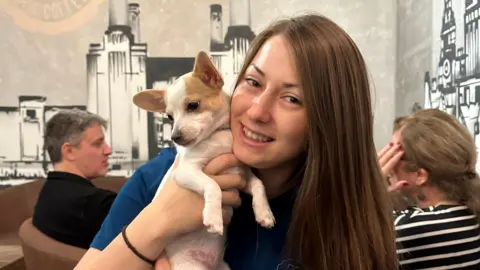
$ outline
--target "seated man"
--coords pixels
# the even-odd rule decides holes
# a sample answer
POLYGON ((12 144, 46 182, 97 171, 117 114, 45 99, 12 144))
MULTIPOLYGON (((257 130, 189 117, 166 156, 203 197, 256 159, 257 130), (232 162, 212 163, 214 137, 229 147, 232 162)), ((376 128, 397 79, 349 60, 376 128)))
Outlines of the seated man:
POLYGON ((74 110, 58 112, 47 122, 44 137, 44 144, 53 165, 53 171, 49 172, 45 183, 39 195, 32 219, 33 225, 45 234, 63 243, 87 249, 109 211, 116 196, 114 192, 98 188, 90 181, 94 178, 104 176, 108 170, 108 157, 112 152, 105 139, 103 130, 106 126, 107 122, 99 116, 84 111, 74 110))

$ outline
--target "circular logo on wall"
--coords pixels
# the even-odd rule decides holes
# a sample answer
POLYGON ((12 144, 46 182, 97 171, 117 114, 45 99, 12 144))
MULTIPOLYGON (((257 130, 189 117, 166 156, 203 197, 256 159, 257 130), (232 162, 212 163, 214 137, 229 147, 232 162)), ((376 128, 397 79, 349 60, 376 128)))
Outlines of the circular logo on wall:
POLYGON ((101 3, 106 0, 0 0, 0 9, 10 15, 16 25, 28 31, 51 35, 55 35, 73 30, 79 28, 95 16, 101 3))
POLYGON ((448 78, 450 75, 451 69, 450 71, 451 64, 449 60, 450 59, 445 59, 443 65, 443 74, 445 78, 448 78))

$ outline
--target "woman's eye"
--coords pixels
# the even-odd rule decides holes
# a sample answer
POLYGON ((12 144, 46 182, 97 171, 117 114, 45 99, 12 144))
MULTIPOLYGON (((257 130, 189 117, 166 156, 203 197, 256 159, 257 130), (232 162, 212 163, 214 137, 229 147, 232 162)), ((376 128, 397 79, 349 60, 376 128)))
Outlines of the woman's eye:
POLYGON ((285 100, 290 103, 297 104, 301 104, 300 100, 295 97, 291 96, 286 96, 288 97, 284 97, 285 100))
POLYGON ((260 87, 260 85, 256 80, 249 78, 247 78, 245 79, 247 83, 251 86, 256 87, 260 87))
POLYGON ((169 114, 167 114, 168 119, 173 122, 174 120, 173 116, 169 114))

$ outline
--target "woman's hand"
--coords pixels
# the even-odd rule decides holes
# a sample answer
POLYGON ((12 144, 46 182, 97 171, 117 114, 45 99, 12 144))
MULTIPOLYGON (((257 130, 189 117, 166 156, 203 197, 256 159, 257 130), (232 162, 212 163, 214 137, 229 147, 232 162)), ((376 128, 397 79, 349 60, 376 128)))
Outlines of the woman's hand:
MULTIPOLYGON (((158 212, 158 217, 166 220, 162 220, 164 237, 170 239, 175 238, 183 234, 194 231, 203 226, 202 214, 204 205, 204 198, 195 192, 184 188, 177 185, 175 181, 169 180, 164 186, 156 198, 151 204, 158 212)), ((233 174, 220 174, 224 171, 230 168, 241 164, 233 154, 225 154, 211 160, 204 168, 204 172, 216 181, 223 191, 222 196, 222 203, 227 206, 238 207, 241 202, 237 192, 231 191, 231 189, 244 189, 246 182, 241 175, 233 174)), ((224 221, 227 225, 230 220, 229 216, 224 210, 224 221)), ((177 166, 179 160, 176 160, 173 166, 177 166)))
POLYGON ((391 172, 393 168, 397 165, 404 153, 400 143, 391 143, 378 152, 378 158, 381 171, 383 178, 389 185, 388 190, 390 192, 399 190, 403 186, 405 181, 396 181, 391 178, 389 180, 388 176, 391 172), (390 181, 390 180, 394 180, 395 181, 390 181))
POLYGON ((165 253, 161 253, 163 254, 156 260, 154 267, 155 270, 171 270, 171 266, 169 262, 167 257, 166 257, 165 253))

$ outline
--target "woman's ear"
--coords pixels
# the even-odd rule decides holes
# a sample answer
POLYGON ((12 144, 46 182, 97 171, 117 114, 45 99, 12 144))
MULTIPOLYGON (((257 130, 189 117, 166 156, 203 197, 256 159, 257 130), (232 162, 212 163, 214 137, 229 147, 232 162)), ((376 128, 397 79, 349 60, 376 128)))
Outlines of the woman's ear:
POLYGON ((417 170, 417 175, 415 180, 415 184, 418 186, 420 186, 425 185, 428 179, 429 174, 428 173, 425 169, 421 168, 417 170))

